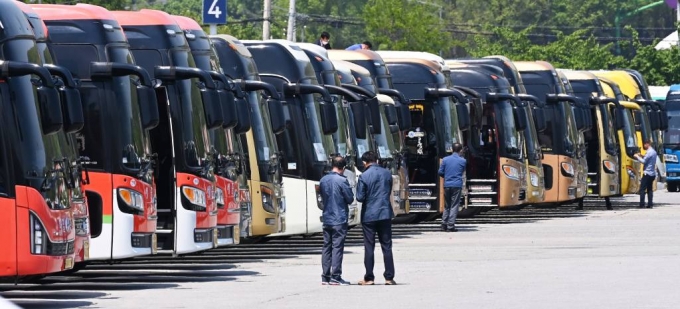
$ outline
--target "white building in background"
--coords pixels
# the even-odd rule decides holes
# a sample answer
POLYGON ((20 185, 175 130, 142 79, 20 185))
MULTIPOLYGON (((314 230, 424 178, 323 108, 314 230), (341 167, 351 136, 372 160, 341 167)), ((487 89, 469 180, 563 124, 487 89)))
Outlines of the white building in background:
POLYGON ((662 50, 669 49, 674 46, 678 46, 678 31, 675 31, 666 37, 655 46, 656 51, 657 50, 662 50))

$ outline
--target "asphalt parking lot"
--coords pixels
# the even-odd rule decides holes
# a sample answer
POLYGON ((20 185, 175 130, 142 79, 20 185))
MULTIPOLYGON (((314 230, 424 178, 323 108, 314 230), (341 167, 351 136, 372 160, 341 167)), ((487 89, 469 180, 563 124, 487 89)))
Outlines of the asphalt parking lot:
MULTIPOLYGON (((320 286, 319 238, 291 239, 252 246, 244 246, 182 259, 157 258, 114 265, 96 265, 72 276, 49 277, 36 284, 14 286, 0 285, 0 295, 25 308, 307 308, 333 307, 354 308, 583 308, 677 308, 680 301, 680 206, 675 206, 680 194, 663 192, 655 194, 657 206, 653 209, 636 209, 635 197, 616 201, 614 211, 606 211, 602 204, 588 204, 585 211, 576 211, 568 206, 552 209, 526 209, 517 212, 491 211, 472 219, 461 220, 459 233, 438 233, 436 223, 395 227, 395 257, 397 286, 384 286, 379 277, 375 286, 320 286)), ((350 235, 344 263, 344 278, 355 283, 363 277, 363 250, 356 229, 350 235)), ((376 275, 380 277, 382 271, 380 249, 376 253, 376 275)))

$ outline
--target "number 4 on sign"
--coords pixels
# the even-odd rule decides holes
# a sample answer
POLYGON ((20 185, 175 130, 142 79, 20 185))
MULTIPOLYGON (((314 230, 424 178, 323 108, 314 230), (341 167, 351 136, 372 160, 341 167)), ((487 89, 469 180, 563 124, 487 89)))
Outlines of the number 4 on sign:
POLYGON ((208 13, 215 16, 215 18, 219 18, 222 13, 219 7, 218 6, 218 0, 212 0, 212 3, 209 8, 208 13))

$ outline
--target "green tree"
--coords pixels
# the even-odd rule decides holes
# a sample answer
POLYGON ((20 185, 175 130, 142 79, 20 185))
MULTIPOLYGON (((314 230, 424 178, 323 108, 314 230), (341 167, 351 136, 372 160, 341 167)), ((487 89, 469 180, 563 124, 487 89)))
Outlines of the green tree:
POLYGON ((438 9, 415 1, 403 0, 369 0, 364 8, 364 18, 366 26, 366 31, 370 36, 370 40, 375 43, 375 48, 381 49, 426 51, 436 53, 440 50, 449 48, 452 44, 450 36, 444 34, 444 27, 438 16, 438 9))

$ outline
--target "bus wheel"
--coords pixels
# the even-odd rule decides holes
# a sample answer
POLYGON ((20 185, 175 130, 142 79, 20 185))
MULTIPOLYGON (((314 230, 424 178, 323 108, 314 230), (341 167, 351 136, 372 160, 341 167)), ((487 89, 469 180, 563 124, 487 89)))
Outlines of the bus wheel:
POLYGON ((667 191, 670 192, 677 192, 678 190, 678 184, 676 183, 667 183, 667 191))
POLYGON ((395 224, 409 224, 414 222, 417 218, 418 217, 417 214, 404 214, 406 215, 401 215, 394 218, 393 217, 392 223, 395 224))
POLYGON ((475 216, 482 212, 483 208, 481 207, 466 207, 468 208, 461 209, 458 214, 458 218, 470 218, 475 216))

